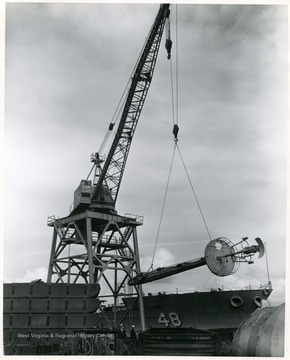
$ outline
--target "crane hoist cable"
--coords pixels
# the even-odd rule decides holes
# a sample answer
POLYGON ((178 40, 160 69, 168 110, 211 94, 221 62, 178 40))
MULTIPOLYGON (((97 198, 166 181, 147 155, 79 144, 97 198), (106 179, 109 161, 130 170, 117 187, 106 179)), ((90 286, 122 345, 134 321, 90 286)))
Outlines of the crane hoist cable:
MULTIPOLYGON (((170 61, 170 69, 171 91, 172 113, 173 127, 174 141, 174 145, 172 157, 168 176, 165 193, 162 206, 156 238, 153 253, 150 269, 149 267, 148 271, 153 268, 154 260, 156 252, 162 221, 168 192, 170 180, 171 175, 177 146, 179 126, 175 121, 174 95, 173 73, 172 66, 172 60, 171 55, 172 43, 170 29, 170 18, 167 18, 165 23, 166 29, 166 40, 165 47, 168 53, 167 57, 170 61)), ((177 9, 177 4, 176 7, 177 9)))
MULTIPOLYGON (((172 116, 173 126, 177 125, 178 123, 178 114, 175 115, 175 110, 174 93, 174 89, 173 70, 171 54, 172 43, 170 29, 170 19, 168 18, 166 22, 166 32, 167 36, 166 40, 166 44, 165 46, 168 52, 168 59, 170 59, 170 69, 171 89, 171 96, 172 112, 172 116)), ((176 81, 176 87, 175 85, 176 91, 176 99, 177 97, 177 92, 178 84, 176 81)), ((177 49, 175 53, 177 59, 177 49)), ((177 66, 176 69, 175 73, 177 74, 177 66)), ((177 28, 177 21, 176 23, 176 30, 177 28)), ((177 36, 176 38, 176 44, 177 42, 177 36)), ((177 10, 177 6, 176 4, 176 8, 177 10)))
MULTIPOLYGON (((129 84, 136 67, 136 64, 135 66, 131 76, 126 85, 113 116, 105 135, 103 140, 100 146, 99 151, 100 155, 102 153, 105 146, 115 126, 117 119, 119 119, 121 117, 119 116, 122 110, 124 104, 126 100, 126 95, 129 89, 129 84)), ((141 52, 139 56, 137 62, 138 62, 141 55, 141 52)))
MULTIPOLYGON (((175 139, 177 139, 178 129, 179 131, 178 122, 178 117, 179 111, 178 107, 179 103, 179 74, 178 70, 179 66, 178 59, 179 61, 178 55, 179 51, 178 50, 178 37, 179 39, 178 32, 178 6, 176 3, 176 14, 175 12, 176 18, 176 123, 174 123, 173 132, 175 139)), ((210 234, 209 229, 202 210, 191 180, 186 166, 179 147, 176 141, 176 146, 177 148, 182 162, 192 191, 195 199, 202 218, 206 229, 210 240, 212 239, 210 234)))
POLYGON ((169 173, 166 185, 165 195, 164 196, 161 213, 158 228, 155 243, 152 259, 151 265, 148 271, 152 268, 153 268, 154 260, 156 252, 159 235, 161 227, 163 216, 165 207, 169 185, 170 180, 173 166, 174 159, 177 146, 177 141, 175 141, 175 143, 172 156, 169 173))
MULTIPOLYGON (((160 218, 153 252, 152 261, 148 272, 153 268, 160 232, 168 191, 176 150, 177 149, 190 185, 193 194, 200 213, 208 235, 210 240, 212 240, 206 220, 201 207, 200 203, 198 199, 191 180, 185 163, 178 144, 178 134, 179 130, 178 121, 178 95, 179 97, 178 89, 179 85, 178 72, 178 22, 177 3, 176 6, 176 66, 176 81, 175 88, 176 104, 176 108, 174 105, 174 92, 173 69, 171 55, 167 58, 170 59, 170 66, 171 88, 172 114, 173 124, 174 146, 173 153, 171 161, 169 173, 167 181, 165 193, 162 206, 160 218)), ((167 30, 166 49, 171 51, 172 42, 170 36, 170 24, 168 18, 167 30), (170 40, 170 42, 167 41, 170 40)))
POLYGON ((178 57, 179 52, 178 48, 179 44, 178 37, 179 37, 178 30, 178 5, 176 4, 176 44, 176 68, 175 72, 176 76, 176 123, 178 126, 179 110, 178 106, 179 104, 179 70, 178 72, 179 66, 179 55, 178 57))
POLYGON ((191 180, 186 166, 183 158, 179 147, 177 143, 177 148, 183 165, 186 173, 187 177, 188 178, 191 189, 194 196, 199 210, 204 223, 206 229, 210 240, 212 240, 207 223, 206 221, 202 210, 198 199, 195 191, 191 180))
MULTIPOLYGON (((130 87, 130 83, 136 70, 136 68, 138 64, 143 52, 146 45, 147 36, 142 48, 140 52, 134 67, 127 83, 121 97, 114 113, 111 121, 99 149, 99 154, 101 154, 111 134, 115 127, 117 120, 120 120, 120 115, 123 109, 126 100, 126 96, 128 92, 130 87)), ((90 175, 92 171, 91 169, 90 173, 90 175)))

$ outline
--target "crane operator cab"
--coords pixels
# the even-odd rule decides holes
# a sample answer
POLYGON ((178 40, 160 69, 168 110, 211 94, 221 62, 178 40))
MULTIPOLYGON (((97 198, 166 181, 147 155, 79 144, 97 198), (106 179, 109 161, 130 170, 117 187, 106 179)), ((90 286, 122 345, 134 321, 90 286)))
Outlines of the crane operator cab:
POLYGON ((113 208, 114 202, 109 188, 103 185, 102 186, 98 194, 98 198, 92 201, 91 196, 95 188, 95 185, 92 185, 92 180, 81 180, 80 184, 74 193, 74 197, 73 212, 76 212, 76 209, 82 210, 89 207, 93 210, 94 209, 100 209, 105 207, 110 209, 110 203, 113 208))
POLYGON ((74 209, 78 207, 80 204, 84 204, 89 205, 91 202, 92 185, 92 181, 90 180, 81 180, 80 184, 74 193, 74 209))
POLYGON ((91 173, 89 175, 86 180, 81 180, 80 184, 74 193, 74 199, 73 208, 72 212, 76 213, 90 207, 90 210, 100 210, 100 209, 115 213, 114 206, 115 205, 111 190, 108 186, 106 181, 99 181, 102 170, 101 163, 104 163, 104 158, 97 153, 93 153, 91 156, 91 160, 94 164, 93 168, 94 172, 93 177, 93 181, 88 179, 91 173), (97 186, 98 188, 96 192, 97 186))

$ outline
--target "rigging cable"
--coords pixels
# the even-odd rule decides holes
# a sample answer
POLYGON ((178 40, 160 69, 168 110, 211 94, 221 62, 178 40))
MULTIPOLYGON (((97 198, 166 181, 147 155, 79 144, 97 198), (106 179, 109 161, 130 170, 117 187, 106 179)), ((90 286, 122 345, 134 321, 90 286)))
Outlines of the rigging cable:
POLYGON ((173 79, 173 77, 172 62, 170 59, 170 66, 171 82, 171 94, 172 102, 171 100, 172 104, 172 116, 173 126, 174 126, 176 122, 175 121, 175 113, 174 100, 173 79))
POLYGON ((176 123, 178 126, 178 116, 179 111, 178 107, 179 99, 179 93, 178 91, 179 87, 178 66, 179 68, 178 59, 178 6, 176 3, 176 72, 175 70, 176 74, 176 123))
POLYGON ((132 78, 130 78, 127 83, 118 104, 113 116, 106 133, 104 138, 101 144, 99 150, 100 155, 105 145, 106 144, 108 139, 120 114, 124 103, 125 103, 125 96, 128 91, 130 80, 132 78))
POLYGON ((120 121, 120 115, 126 101, 126 95, 127 95, 129 91, 130 83, 136 70, 138 64, 144 49, 145 48, 147 39, 150 33, 150 30, 149 33, 147 37, 146 38, 138 57, 131 74, 120 99, 108 128, 104 138, 101 144, 99 150, 100 155, 107 142, 112 130, 113 130, 117 121, 120 121))
MULTIPOLYGON (((175 157, 176 149, 178 149, 179 154, 187 176, 188 180, 196 202, 203 221, 208 235, 210 240, 212 239, 203 213, 195 191, 183 158, 179 147, 177 143, 178 141, 178 133, 179 129, 178 124, 178 99, 179 95, 178 90, 179 85, 178 72, 178 25, 177 3, 176 6, 176 82, 175 86, 176 104, 176 108, 174 105, 174 86, 173 81, 172 60, 169 56, 170 62, 171 90, 172 105, 173 121, 174 147, 174 148, 166 187, 165 194, 163 201, 161 213, 155 243, 151 265, 148 271, 148 273, 152 267, 153 270, 153 265, 157 247, 162 220, 166 202, 169 185, 171 175, 173 166, 173 162, 175 157)), ((170 40, 170 23, 168 23, 168 37, 170 40)))
MULTIPOLYGON (((165 207, 167 196, 173 165, 176 150, 177 144, 178 125, 177 124, 178 120, 175 121, 174 95, 173 73, 172 66, 172 59, 170 53, 172 44, 170 36, 170 18, 168 18, 166 22, 167 37, 166 42, 169 40, 170 44, 168 55, 168 59, 170 60, 170 67, 171 89, 172 112, 173 129, 174 139, 174 147, 171 161, 169 173, 167 181, 165 193, 163 201, 161 213, 157 232, 154 249, 152 259, 151 265, 147 272, 154 268, 153 267, 159 236, 165 207)), ((177 31, 177 22, 176 24, 176 33, 177 31)), ((177 12, 177 4, 176 6, 176 14, 177 12)), ((177 20, 177 13, 176 15, 176 22, 177 20)), ((177 55, 177 49, 176 51, 176 57, 177 55)), ((167 49, 166 45, 165 46, 167 49)))
POLYGON ((186 173, 194 196, 199 210, 204 223, 206 229, 210 240, 212 239, 210 233, 204 216, 199 202, 195 191, 192 183, 188 172, 183 158, 179 147, 177 144, 177 148, 182 162, 186 173))
MULTIPOLYGON (((173 71, 172 60, 170 56, 170 66, 171 86, 172 107, 173 121, 173 126, 178 124, 178 95, 179 97, 178 90, 178 22, 177 7, 177 3, 176 6, 176 26, 175 45, 176 43, 175 51, 176 61, 175 72, 176 76, 175 93, 176 103, 176 107, 175 109, 174 100, 174 92, 173 75, 173 71)), ((168 35, 170 38, 170 23, 168 18, 168 35)))
POLYGON ((153 265, 156 251, 158 239, 159 239, 159 235, 161 227, 162 220, 166 202, 169 185, 171 175, 172 171, 174 158, 177 145, 177 141, 175 141, 175 143, 173 151, 172 159, 171 161, 169 173, 166 186, 165 195, 163 201, 160 219, 159 222, 155 244, 151 265, 148 271, 152 268, 153 268, 153 265))
POLYGON ((269 269, 268 260, 268 255, 266 246, 266 242, 264 242, 265 251, 266 259, 267 276, 268 280, 268 284, 271 284, 269 269))
MULTIPOLYGON (((173 126, 177 125, 178 127, 178 116, 179 111, 178 107, 179 101, 179 79, 178 74, 179 74, 178 70, 179 66, 178 61, 178 14, 178 7, 176 3, 176 122, 173 126)), ((180 146, 176 145, 182 162, 186 173, 193 193, 197 204, 206 229, 210 240, 211 240, 211 236, 204 216, 199 202, 195 191, 188 172, 179 147, 180 146)), ((177 136, 176 134, 176 138, 177 140, 177 136)))
MULTIPOLYGON (((266 258, 266 262, 267 272, 268 282, 267 286, 269 286, 269 289, 272 289, 272 286, 270 278, 269 270, 268 259, 268 255, 266 246, 266 242, 264 242, 265 252, 266 258)), ((266 300, 269 306, 270 308, 271 306, 271 304, 268 298, 266 300)))

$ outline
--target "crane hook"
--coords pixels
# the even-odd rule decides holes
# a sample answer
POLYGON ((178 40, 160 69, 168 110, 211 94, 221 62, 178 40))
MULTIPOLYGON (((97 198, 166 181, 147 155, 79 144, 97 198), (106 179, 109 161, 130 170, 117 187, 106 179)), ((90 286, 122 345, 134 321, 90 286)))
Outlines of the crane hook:
POLYGON ((165 47, 167 51, 167 59, 170 59, 171 57, 172 41, 171 39, 166 39, 165 47))
POLYGON ((179 127, 177 124, 174 124, 173 130, 172 132, 174 136, 174 140, 177 141, 178 141, 178 137, 179 127))

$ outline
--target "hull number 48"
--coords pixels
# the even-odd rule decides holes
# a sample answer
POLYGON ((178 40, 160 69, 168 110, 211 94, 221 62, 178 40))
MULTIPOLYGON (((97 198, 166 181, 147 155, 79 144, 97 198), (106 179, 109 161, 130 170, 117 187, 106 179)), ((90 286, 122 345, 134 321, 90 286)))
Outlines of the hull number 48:
POLYGON ((161 324, 162 324, 168 327, 170 326, 179 327, 183 324, 182 323, 178 314, 174 312, 167 313, 169 314, 167 315, 163 312, 159 314, 158 323, 161 324))

